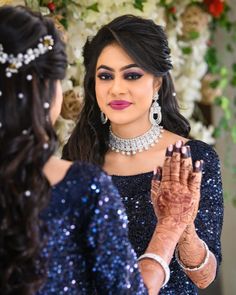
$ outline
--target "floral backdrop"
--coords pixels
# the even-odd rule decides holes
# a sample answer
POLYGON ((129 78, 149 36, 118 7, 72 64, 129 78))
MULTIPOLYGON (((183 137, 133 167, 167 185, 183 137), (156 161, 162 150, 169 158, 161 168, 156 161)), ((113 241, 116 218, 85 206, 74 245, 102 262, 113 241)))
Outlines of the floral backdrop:
MULTIPOLYGON (((226 54, 232 54, 233 48, 232 43, 236 41, 236 24, 229 19, 230 7, 226 0, 200 0, 196 1, 184 0, 101 0, 0 0, 0 5, 8 4, 15 5, 20 4, 28 6, 35 10, 39 10, 45 15, 49 15, 54 19, 66 42, 69 60, 69 65, 66 79, 63 83, 64 95, 64 101, 61 116, 57 123, 57 131, 61 146, 66 142, 75 123, 83 98, 83 92, 82 83, 84 71, 82 64, 82 48, 88 36, 94 35, 101 26, 120 15, 129 13, 152 19, 158 24, 164 26, 169 40, 174 68, 172 72, 176 88, 177 96, 182 114, 191 122, 191 137, 205 141, 210 144, 214 144, 215 138, 220 136, 223 132, 228 132, 236 144, 236 134, 235 113, 236 99, 225 97, 224 90, 229 84, 236 87, 236 62, 230 69, 221 64, 214 43, 215 32, 218 28, 222 28, 231 35, 230 40, 225 46, 226 54), (222 108, 222 115, 219 119, 216 126, 209 125, 199 106, 211 106, 213 103, 222 108)), ((236 175, 236 169, 234 165, 232 170, 236 175)))

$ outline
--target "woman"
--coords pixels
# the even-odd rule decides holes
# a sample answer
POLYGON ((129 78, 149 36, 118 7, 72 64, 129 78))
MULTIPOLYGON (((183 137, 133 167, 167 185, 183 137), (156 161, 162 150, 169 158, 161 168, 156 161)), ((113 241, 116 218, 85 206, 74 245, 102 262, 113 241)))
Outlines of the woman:
MULTIPOLYGON (((155 214, 150 201, 151 180, 153 167, 163 166, 166 148, 172 145, 168 153, 172 153, 175 141, 174 151, 178 153, 182 146, 186 145, 190 146, 193 161, 203 158, 204 166, 200 205, 181 235, 173 221, 171 232, 178 242, 175 256, 172 260, 170 266, 172 273, 171 279, 160 294, 197 294, 197 287, 205 288, 214 280, 218 266, 221 260, 220 238, 222 225, 223 212, 222 188, 218 156, 211 147, 200 141, 187 139, 190 130, 189 123, 183 118, 179 112, 174 88, 169 71, 172 67, 167 39, 162 28, 151 21, 130 15, 125 15, 115 19, 101 28, 95 36, 87 40, 84 49, 85 78, 84 82, 85 92, 85 101, 76 126, 63 152, 63 157, 72 160, 76 159, 89 161, 102 167, 110 175, 122 198, 128 215, 129 225, 129 238, 138 256, 143 254, 160 221, 159 210, 155 214)), ((159 246, 165 247, 166 251, 170 253, 170 258, 173 250, 173 245, 170 241, 166 242, 159 235, 159 246)), ((175 205, 179 207, 180 201, 175 200, 175 205)), ((168 229, 161 234, 168 235, 168 229)))
MULTIPOLYGON (((52 125, 60 113, 62 96, 60 80, 64 78, 67 63, 64 45, 60 39, 51 21, 22 7, 0 7, 0 291, 1 295, 66 294, 158 294, 158 286, 169 280, 168 260, 164 250, 156 246, 157 234, 153 235, 145 254, 140 260, 139 264, 147 289, 141 279, 135 254, 128 240, 127 219, 121 200, 109 177, 98 168, 92 165, 78 162, 74 163, 58 159, 53 156, 56 143, 56 137, 52 125)), ((193 213, 199 202, 199 185, 201 177, 201 165, 197 160, 194 171, 188 169, 190 157, 187 153, 187 149, 183 148, 181 152, 167 155, 163 178, 170 178, 163 186, 160 182, 160 173, 157 173, 153 182, 155 186, 153 198, 157 211, 166 201, 171 207, 171 202, 162 198, 174 181, 168 167, 179 159, 176 172, 186 183, 175 182, 179 189, 173 197, 181 198, 183 190, 188 196, 188 208, 193 213)), ((162 210, 159 215, 163 217, 158 230, 170 227, 167 217, 171 219, 171 215, 162 210)), ((189 220, 177 223, 181 234, 189 220)), ((175 215, 180 217, 184 214, 179 210, 175 215)), ((178 242, 172 238, 174 246, 178 242)))

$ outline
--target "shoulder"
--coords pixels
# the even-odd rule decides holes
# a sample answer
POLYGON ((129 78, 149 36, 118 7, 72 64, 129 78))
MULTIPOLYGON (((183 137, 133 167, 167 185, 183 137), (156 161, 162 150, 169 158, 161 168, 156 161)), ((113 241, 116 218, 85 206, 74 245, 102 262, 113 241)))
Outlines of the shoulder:
POLYGON ((53 186, 55 187, 62 186, 60 185, 70 184, 71 182, 75 183, 79 183, 79 184, 81 188, 85 187, 89 187, 87 186, 92 183, 97 183, 97 184, 104 180, 108 180, 109 182, 110 177, 99 167, 92 164, 78 161, 76 161, 72 163, 72 164, 66 172, 65 176, 64 177, 60 182, 53 186))
POLYGON ((206 162, 211 162, 212 160, 217 161, 219 161, 219 157, 217 153, 213 147, 206 143, 202 141, 198 140, 190 140, 185 143, 185 144, 190 146, 191 152, 191 153, 193 160, 203 160, 206 162))
POLYGON ((218 155, 214 148, 208 144, 202 141, 198 140, 190 140, 186 142, 186 145, 189 145, 191 150, 191 154, 193 162, 197 161, 198 160, 203 160, 203 179, 211 177, 216 179, 216 177, 220 183, 221 179, 221 171, 220 160, 218 155))
POLYGON ((62 213, 68 210, 82 214, 88 215, 90 211, 95 209, 98 205, 99 200, 103 198, 107 190, 112 189, 112 183, 109 176, 105 173, 98 167, 94 165, 77 161, 70 166, 65 175, 59 182, 52 186, 52 204, 51 209, 62 213))

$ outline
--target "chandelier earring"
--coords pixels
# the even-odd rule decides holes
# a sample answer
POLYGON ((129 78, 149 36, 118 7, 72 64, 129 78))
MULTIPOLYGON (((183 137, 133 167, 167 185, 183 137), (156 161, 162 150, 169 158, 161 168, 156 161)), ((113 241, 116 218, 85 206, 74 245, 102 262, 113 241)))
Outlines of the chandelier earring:
POLYGON ((161 123, 162 119, 161 108, 158 102, 159 96, 158 92, 156 92, 153 97, 153 102, 151 106, 149 115, 149 119, 152 125, 157 126, 161 123))
POLYGON ((108 118, 101 110, 101 122, 104 126, 107 122, 108 120, 108 118))

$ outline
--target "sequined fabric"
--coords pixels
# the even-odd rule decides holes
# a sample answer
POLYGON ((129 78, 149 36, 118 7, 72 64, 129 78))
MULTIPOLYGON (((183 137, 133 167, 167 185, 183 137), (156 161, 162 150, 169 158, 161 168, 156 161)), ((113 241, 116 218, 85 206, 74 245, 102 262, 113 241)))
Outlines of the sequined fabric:
MULTIPOLYGON (((210 249, 215 255, 219 266, 221 259, 221 248, 220 237, 222 228, 223 216, 223 207, 222 186, 220 168, 218 157, 215 151, 208 145, 200 141, 192 140, 187 143, 190 147, 193 161, 204 159, 204 165, 201 189, 201 197, 198 214, 195 223, 196 229, 199 237, 205 241, 210 249)), ((116 186, 123 200, 128 217, 129 238, 138 256, 144 253, 152 236, 157 222, 150 198, 150 192, 152 172, 131 176, 112 176, 113 182, 116 186)), ((171 275, 169 283, 158 293, 164 295, 185 295, 189 294, 193 295, 198 294, 197 288, 185 274, 178 264, 175 258, 173 258, 170 265, 171 275)))
POLYGON ((109 294, 113 295, 117 294, 142 295, 147 293, 142 281, 138 268, 136 255, 129 242, 127 230, 127 218, 124 207, 117 191, 112 184, 110 177, 100 171, 100 169, 88 164, 80 164, 77 162, 72 165, 64 179, 53 188, 50 203, 47 209, 42 216, 49 228, 48 242, 43 252, 44 257, 48 259, 48 278, 45 285, 37 295, 78 295, 109 294))

